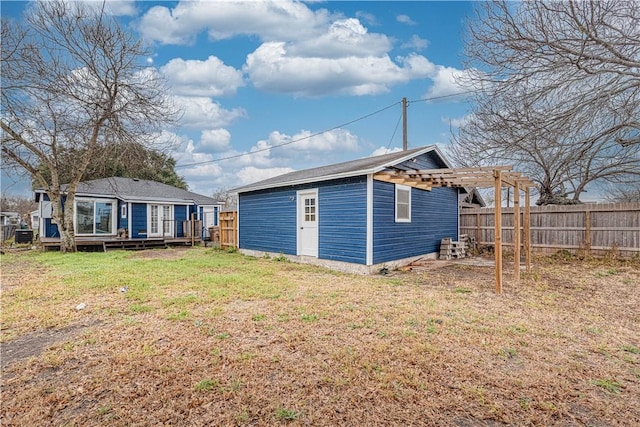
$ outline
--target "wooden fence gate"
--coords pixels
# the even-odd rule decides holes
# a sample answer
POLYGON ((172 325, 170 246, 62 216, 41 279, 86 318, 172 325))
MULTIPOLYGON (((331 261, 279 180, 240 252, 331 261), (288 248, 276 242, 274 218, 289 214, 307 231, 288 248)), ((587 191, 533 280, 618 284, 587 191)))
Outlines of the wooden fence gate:
POLYGON ((227 248, 236 249, 238 246, 237 238, 238 234, 238 216, 237 211, 229 211, 225 212, 221 212, 219 217, 220 223, 220 248, 227 248))

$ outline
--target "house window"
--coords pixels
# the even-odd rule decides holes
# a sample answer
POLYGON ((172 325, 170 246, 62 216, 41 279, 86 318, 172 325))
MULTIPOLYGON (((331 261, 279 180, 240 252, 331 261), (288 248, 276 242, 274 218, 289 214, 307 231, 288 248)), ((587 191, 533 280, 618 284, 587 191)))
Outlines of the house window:
POLYGON ((411 187, 406 186, 397 184, 395 186, 395 222, 411 222, 411 187))
POLYGON ((75 226, 77 235, 108 234, 113 234, 114 216, 117 211, 115 208, 115 201, 82 199, 76 200, 75 207, 75 226))
POLYGON ((125 204, 124 203, 121 207, 121 217, 122 219, 126 219, 127 215, 127 205, 125 204))

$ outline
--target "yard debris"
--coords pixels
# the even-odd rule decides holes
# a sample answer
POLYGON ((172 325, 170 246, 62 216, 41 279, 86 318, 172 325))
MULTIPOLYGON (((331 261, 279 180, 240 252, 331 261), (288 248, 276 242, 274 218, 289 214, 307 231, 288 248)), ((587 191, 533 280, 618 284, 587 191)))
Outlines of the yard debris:
POLYGON ((119 293, 124 293, 128 292, 128 287, 124 286, 125 287, 121 287, 119 291, 121 292, 119 293))
POLYGON ((86 304, 85 303, 81 303, 79 304, 74 308, 78 311, 84 310, 86 308, 86 304))

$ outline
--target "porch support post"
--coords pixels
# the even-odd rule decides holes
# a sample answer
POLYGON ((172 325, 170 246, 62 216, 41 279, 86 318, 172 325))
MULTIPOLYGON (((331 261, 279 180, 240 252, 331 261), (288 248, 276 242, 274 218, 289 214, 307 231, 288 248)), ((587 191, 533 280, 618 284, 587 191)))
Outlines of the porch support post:
POLYGON ((531 248, 530 211, 530 189, 527 185, 525 188, 525 204, 524 227, 524 246, 526 262, 526 271, 529 272, 531 271, 531 248))
POLYGON ((514 247, 514 270, 515 282, 519 284, 520 278, 520 224, 519 185, 518 180, 515 181, 514 190, 514 235, 513 239, 514 247))

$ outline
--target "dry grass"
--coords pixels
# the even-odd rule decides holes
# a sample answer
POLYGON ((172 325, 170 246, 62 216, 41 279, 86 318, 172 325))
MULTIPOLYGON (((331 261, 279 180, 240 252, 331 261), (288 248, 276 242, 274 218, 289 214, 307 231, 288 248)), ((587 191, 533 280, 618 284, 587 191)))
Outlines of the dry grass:
POLYGON ((387 276, 362 277, 267 259, 255 259, 203 249, 83 254, 16 254, 2 257, 2 425, 132 426, 137 425, 450 425, 454 426, 513 425, 636 425, 640 423, 640 266, 636 263, 536 259, 536 268, 517 285, 506 276, 503 296, 493 293, 493 269, 437 261, 409 272, 394 272, 387 276), (88 305, 83 311, 74 309, 82 301, 88 305))

